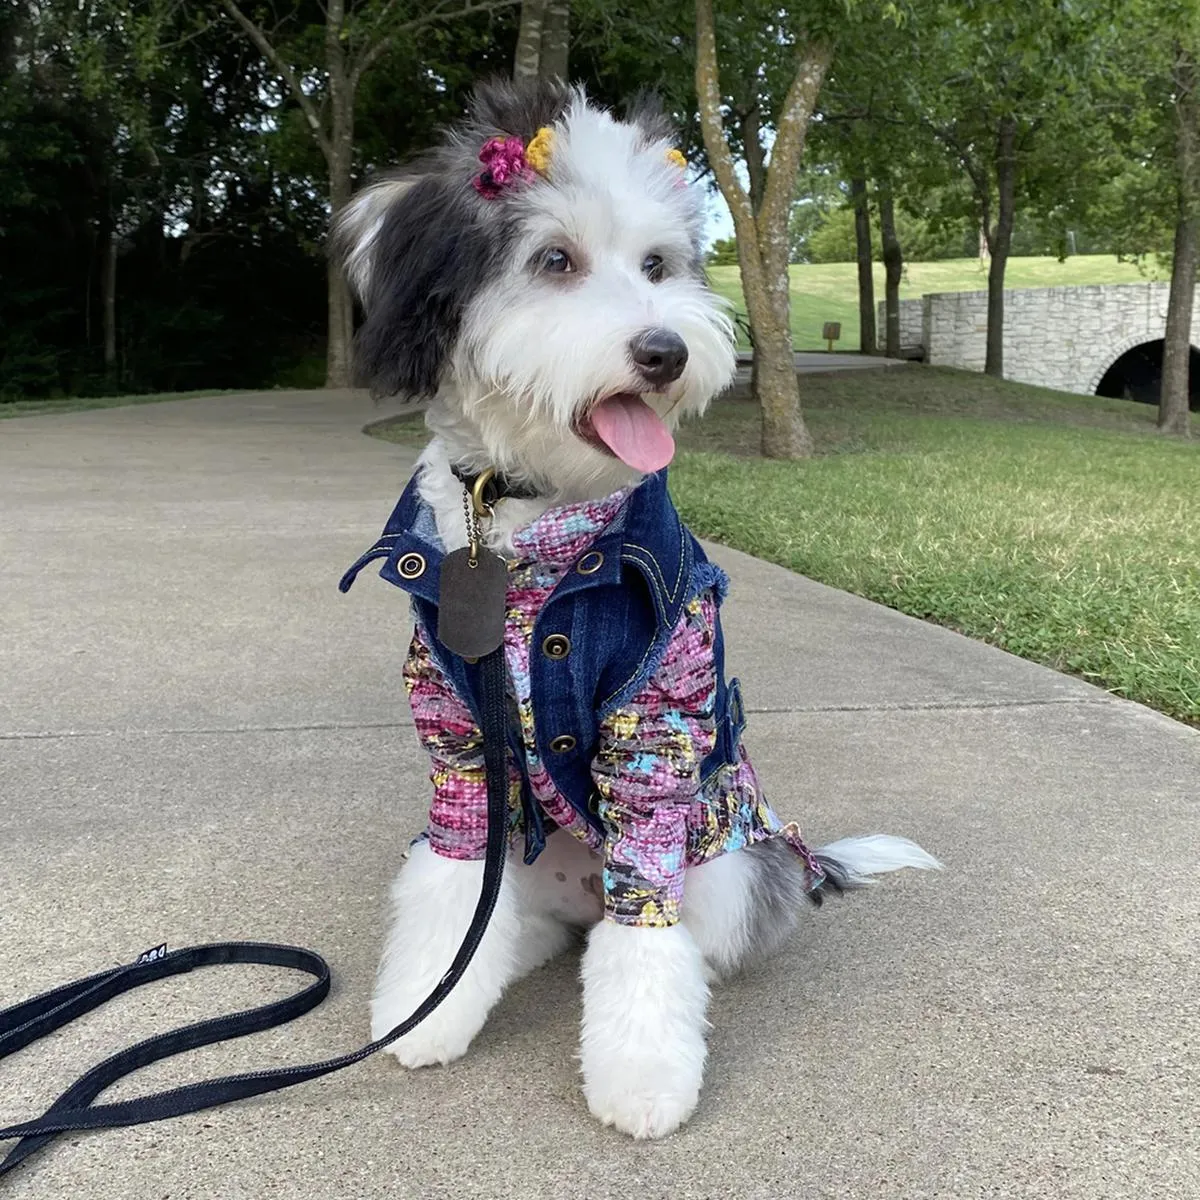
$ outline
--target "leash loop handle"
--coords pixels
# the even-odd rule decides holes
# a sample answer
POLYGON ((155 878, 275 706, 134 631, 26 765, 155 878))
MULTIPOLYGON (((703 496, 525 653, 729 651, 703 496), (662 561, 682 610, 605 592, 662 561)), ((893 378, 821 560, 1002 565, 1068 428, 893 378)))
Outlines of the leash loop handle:
POLYGON ((382 1037, 357 1050, 319 1062, 229 1075, 109 1104, 90 1103, 114 1082, 149 1064, 198 1047, 251 1034, 286 1023, 318 1006, 329 992, 332 977, 326 961, 314 951, 286 945, 251 942, 216 943, 166 952, 160 947, 135 962, 74 981, 0 1011, 0 1055, 2 1059, 121 994, 155 980, 213 965, 252 964, 289 968, 313 975, 314 981, 289 997, 254 1008, 205 1020, 144 1040, 113 1055, 81 1076, 39 1118, 0 1128, 0 1141, 20 1139, 0 1163, 1 1177, 65 1131, 129 1126, 163 1120, 300 1084, 360 1062, 408 1033, 441 1004, 461 978, 481 942, 499 894, 507 845, 508 806, 505 669, 502 646, 481 659, 482 715, 488 818, 485 861, 480 895, 466 935, 444 977, 410 1016, 382 1037))

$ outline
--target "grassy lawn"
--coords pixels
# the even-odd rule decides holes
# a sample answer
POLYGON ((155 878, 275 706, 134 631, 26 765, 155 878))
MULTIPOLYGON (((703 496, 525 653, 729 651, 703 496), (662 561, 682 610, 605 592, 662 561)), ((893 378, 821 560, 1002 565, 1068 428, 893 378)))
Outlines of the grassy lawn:
MULTIPOLYGON (((855 263, 796 265, 791 270, 792 327, 796 346, 803 349, 822 349, 825 345, 820 336, 824 321, 840 321, 843 329, 839 349, 856 350, 858 341, 857 279, 855 263)), ((1169 271, 1154 262, 1141 269, 1136 263, 1122 263, 1112 256, 1073 256, 1062 262, 1052 258, 1011 258, 1007 271, 1007 287, 1014 288, 1144 282, 1169 279, 1169 271)), ((900 297, 917 298, 926 293, 983 290, 987 287, 986 268, 976 259, 907 264, 900 297)), ((745 315, 737 266, 708 268, 713 288, 733 302, 738 312, 745 315)), ((875 264, 876 300, 882 300, 884 283, 882 264, 875 264)))
POLYGON ((99 397, 66 398, 47 400, 14 400, 0 403, 0 419, 14 417, 73 412, 212 396, 235 393, 236 389, 218 389, 187 392, 99 397))
MULTIPOLYGON (((758 411, 736 393, 683 431, 671 482, 680 510, 696 532, 909 614, 940 623, 1200 726, 1200 521, 1196 509, 1200 446, 1155 435, 1153 409, 1130 402, 1073 396, 946 369, 912 366, 886 370, 802 377, 805 412, 820 453, 807 463, 779 463, 758 458, 758 411)), ((383 424, 374 432, 400 442, 424 438, 418 415, 383 424)))

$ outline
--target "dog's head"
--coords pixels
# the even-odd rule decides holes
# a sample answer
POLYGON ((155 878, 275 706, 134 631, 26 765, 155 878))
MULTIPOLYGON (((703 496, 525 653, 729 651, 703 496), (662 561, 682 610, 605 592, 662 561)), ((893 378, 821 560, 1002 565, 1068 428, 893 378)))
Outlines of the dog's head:
POLYGON ((528 87, 492 83, 477 90, 468 119, 449 132, 443 145, 402 173, 374 181, 356 196, 339 217, 334 242, 366 313, 357 344, 359 374, 377 393, 432 397, 435 427, 467 429, 492 466, 551 484, 619 483, 666 464, 673 451, 672 430, 682 414, 699 413, 730 380, 734 366, 732 327, 723 304, 706 286, 700 248, 703 208, 661 115, 645 107, 623 121, 588 103, 582 91, 544 84, 528 87))

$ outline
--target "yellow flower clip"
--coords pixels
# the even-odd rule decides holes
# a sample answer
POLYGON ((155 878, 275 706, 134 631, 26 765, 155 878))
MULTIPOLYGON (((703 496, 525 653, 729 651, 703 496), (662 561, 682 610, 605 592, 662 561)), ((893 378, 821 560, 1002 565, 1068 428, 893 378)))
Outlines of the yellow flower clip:
POLYGON ((543 175, 547 173, 554 144, 554 130, 549 127, 541 127, 525 149, 525 162, 539 174, 543 175))
POLYGON ((687 160, 680 150, 673 148, 666 152, 666 160, 671 164, 682 170, 687 168, 687 160))

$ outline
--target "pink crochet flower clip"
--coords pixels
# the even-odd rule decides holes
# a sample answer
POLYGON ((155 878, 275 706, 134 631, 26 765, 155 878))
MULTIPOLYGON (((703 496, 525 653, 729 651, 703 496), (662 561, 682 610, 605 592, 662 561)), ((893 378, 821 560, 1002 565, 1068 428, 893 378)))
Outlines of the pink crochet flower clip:
POLYGON ((492 199, 498 198, 504 189, 520 181, 531 181, 536 174, 526 160, 524 141, 517 137, 494 137, 485 142, 478 156, 485 169, 471 181, 473 185, 483 198, 492 199))

